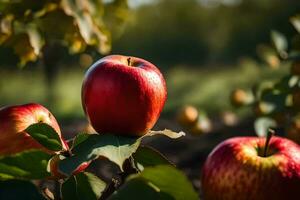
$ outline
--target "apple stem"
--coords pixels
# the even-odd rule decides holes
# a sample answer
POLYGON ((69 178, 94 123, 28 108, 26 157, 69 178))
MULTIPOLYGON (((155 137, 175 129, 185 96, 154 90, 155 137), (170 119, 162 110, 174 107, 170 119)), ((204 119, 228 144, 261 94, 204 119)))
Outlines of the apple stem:
POLYGON ((129 57, 128 59, 127 57, 128 66, 131 66, 131 57, 129 57))
POLYGON ((267 134, 266 141, 265 143, 263 156, 266 157, 267 157, 268 148, 269 148, 270 141, 273 135, 274 136, 275 135, 275 131, 273 129, 269 129, 267 134))

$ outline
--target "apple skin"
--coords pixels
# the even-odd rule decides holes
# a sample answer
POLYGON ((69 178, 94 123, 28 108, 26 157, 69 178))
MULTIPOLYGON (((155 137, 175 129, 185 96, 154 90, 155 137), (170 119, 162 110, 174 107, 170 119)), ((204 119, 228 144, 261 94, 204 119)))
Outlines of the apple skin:
POLYGON ((48 150, 41 145, 34 139, 30 135, 25 132, 26 128, 33 124, 38 123, 45 123, 49 125, 56 130, 62 142, 64 150, 68 150, 69 147, 62 137, 61 134, 60 128, 55 118, 51 113, 51 112, 41 105, 34 103, 20 105, 4 107, 0 109, 0 155, 9 155, 32 149, 39 149, 48 153, 56 153, 48 150))
MULTIPOLYGON (((48 109, 39 104, 33 103, 28 104, 20 105, 4 107, 0 109, 0 156, 5 155, 10 155, 18 153, 24 151, 28 150, 35 149, 41 150, 45 152, 54 155, 54 158, 50 162, 50 169, 53 179, 59 179, 63 177, 58 171, 58 167, 57 163, 59 156, 54 154, 59 152, 54 152, 47 149, 41 145, 34 139, 30 135, 25 132, 26 128, 33 124, 38 123, 45 123, 51 126, 58 134, 61 140, 63 147, 63 151, 68 151, 69 147, 67 143, 63 138, 61 134, 60 128, 55 118, 48 109)), ((82 163, 72 174, 76 174, 84 170, 88 167, 89 163, 82 163)))
POLYGON ((300 147, 295 143, 287 139, 279 137, 272 137, 269 148, 269 156, 262 158, 258 152, 263 150, 265 139, 256 137, 236 137, 224 141, 215 148, 208 157, 204 165, 202 172, 202 185, 204 198, 210 200, 246 200, 250 199, 261 200, 270 199, 274 200, 295 199, 299 199, 300 191, 300 147))
POLYGON ((95 130, 99 133, 109 133, 118 135, 135 136, 141 136, 147 133, 154 125, 158 119, 167 98, 167 93, 166 84, 164 79, 158 68, 149 62, 139 58, 119 55, 111 55, 101 59, 91 66, 87 72, 84 79, 82 89, 82 100, 83 108, 90 122, 95 130))

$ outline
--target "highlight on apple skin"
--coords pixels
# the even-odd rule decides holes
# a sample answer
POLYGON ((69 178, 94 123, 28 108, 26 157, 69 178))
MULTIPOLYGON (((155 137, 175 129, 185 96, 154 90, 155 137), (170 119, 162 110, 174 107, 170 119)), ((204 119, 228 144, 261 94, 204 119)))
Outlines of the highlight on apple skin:
POLYGON ((87 72, 84 79, 82 89, 82 104, 85 112, 94 129, 99 133, 109 133, 118 135, 137 136, 141 136, 147 133, 154 125, 158 119, 165 103, 167 95, 166 83, 159 69, 149 62, 140 58, 117 55, 111 55, 101 59, 91 66, 87 72))
POLYGON ((273 137, 270 141, 266 157, 262 152, 264 148, 265 138, 251 137, 236 137, 224 141, 215 148, 208 157, 202 171, 202 185, 204 198, 211 200, 243 200, 250 199, 261 200, 270 199, 274 200, 293 199, 299 199, 300 191, 300 147, 295 143, 287 139, 279 137, 273 137))
POLYGON ((63 150, 68 150, 68 147, 61 134, 60 128, 55 118, 48 109, 39 104, 33 103, 28 104, 20 105, 4 107, 0 109, 0 155, 9 155, 32 149, 38 149, 52 154, 56 153, 45 148, 29 135, 25 130, 31 125, 37 123, 45 123, 49 125, 55 129, 61 140, 63 145, 63 150))

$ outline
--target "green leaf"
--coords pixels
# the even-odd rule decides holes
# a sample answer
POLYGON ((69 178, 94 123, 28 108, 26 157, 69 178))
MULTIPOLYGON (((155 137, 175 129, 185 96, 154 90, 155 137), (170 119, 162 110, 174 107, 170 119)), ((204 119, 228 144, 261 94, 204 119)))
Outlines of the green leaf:
POLYGON ((90 134, 84 133, 80 133, 76 135, 74 139, 72 144, 72 148, 76 147, 78 145, 83 142, 87 139, 89 138, 90 134))
POLYGON ((66 14, 73 17, 81 35, 87 44, 97 47, 99 52, 104 54, 108 53, 111 49, 111 40, 109 32, 105 26, 102 20, 102 15, 101 10, 103 9, 103 5, 101 1, 92 1, 80 0, 76 1, 72 0, 61 0, 61 6, 66 14))
POLYGON ((156 150, 153 149, 153 148, 145 146, 140 146, 137 150, 133 155, 134 161, 135 162, 137 167, 142 171, 146 167, 152 167, 157 165, 170 164, 171 164, 161 153, 156 150))
MULTIPOLYGON (((108 198, 108 200, 130 200, 128 199, 137 200, 141 199, 144 200, 164 200, 161 194, 157 191, 158 189, 154 186, 147 182, 141 178, 136 178, 131 180, 126 183, 121 188, 108 198)), ((174 199, 169 196, 170 197, 165 200, 170 200, 174 199)))
POLYGON ((1 44, 7 40, 11 35, 13 31, 12 29, 13 25, 13 17, 14 19, 13 15, 10 14, 2 17, 1 16, 0 23, 0 44, 1 44))
POLYGON ((300 52, 298 51, 291 51, 289 54, 287 59, 291 61, 300 61, 300 52))
POLYGON ((29 41, 33 49, 33 52, 37 55, 39 55, 43 46, 44 46, 45 42, 40 33, 38 29, 37 25, 32 23, 33 24, 30 24, 26 25, 26 31, 28 35, 29 39, 29 41))
POLYGON ((72 200, 76 200, 78 199, 77 194, 77 185, 75 176, 72 176, 68 178, 61 186, 61 193, 62 199, 67 200, 71 199, 72 200))
POLYGON ((25 131, 30 135, 42 145, 48 149, 53 151, 57 151, 62 150, 62 145, 61 140, 58 133, 49 125, 45 123, 37 123, 29 126, 25 131))
POLYGON ((293 25, 298 32, 299 34, 300 32, 300 15, 299 15, 292 17, 290 20, 293 25))
POLYGON ((159 166, 145 168, 144 171, 139 174, 130 176, 124 185, 109 198, 110 200, 129 199, 143 199, 148 200, 152 199, 169 200, 173 199, 176 200, 195 200, 199 199, 198 195, 189 181, 184 174, 175 168, 169 165, 157 165, 159 166))
POLYGON ((83 200, 81 199, 95 200, 99 199, 102 193, 105 189, 106 187, 106 183, 93 174, 86 172, 78 174, 75 176, 71 176, 68 180, 63 183, 61 188, 62 198, 65 200, 83 200))
POLYGON ((286 75, 288 76, 284 76, 279 82, 274 85, 274 89, 275 89, 282 93, 289 93, 291 92, 291 88, 295 87, 298 84, 299 80, 299 76, 293 75, 286 75))
MULTIPOLYGON (((158 135, 164 135, 173 139, 178 138, 185 135, 183 132, 177 133, 166 129, 162 131, 150 131, 145 135, 141 137, 129 137, 119 136, 111 134, 93 134, 89 135, 79 144, 72 149, 72 152, 74 155, 65 159, 60 162, 59 167, 60 171, 66 175, 71 175, 74 170, 83 163, 91 161, 96 159, 100 156, 105 157, 116 164, 122 169, 123 163, 127 159, 136 151, 140 144, 141 140, 145 137, 153 136, 158 135)), ((83 135, 79 137, 84 137, 83 135)))
POLYGON ((35 186, 35 185, 30 182, 21 180, 9 180, 5 181, 0 181, 0 199, 7 200, 22 200, 20 199, 29 200, 46 200, 38 191, 38 190, 35 186))
POLYGON ((266 137, 268 133, 268 130, 271 128, 275 128, 277 125, 276 121, 271 118, 266 117, 262 117, 257 119, 256 119, 254 123, 254 127, 257 135, 260 137, 266 137))
POLYGON ((52 156, 44 152, 37 150, 30 150, 32 151, 27 151, 19 153, 14 155, 8 156, 4 156, 0 157, 0 180, 11 179, 42 179, 50 176, 50 175, 47 171, 47 167, 48 161, 51 157, 52 156))
POLYGON ((274 46, 281 57, 285 59, 286 57, 287 59, 287 54, 288 42, 285 36, 281 33, 277 31, 273 30, 272 32, 271 30, 271 38, 274 45, 274 46))
POLYGON ((276 51, 273 47, 266 45, 258 45, 257 50, 258 56, 273 69, 278 68, 280 64, 280 59, 279 61, 278 55, 276 51))
POLYGON ((140 138, 128 137, 117 136, 110 134, 106 134, 100 135, 96 134, 92 134, 87 136, 89 137, 73 148, 72 152, 74 155, 61 161, 59 165, 59 168, 61 172, 67 175, 71 175, 74 170, 83 163, 86 162, 91 161, 98 158, 99 156, 103 156, 107 158, 111 161, 115 163, 122 169, 123 162, 131 156, 135 152, 138 147, 140 143, 140 138))
MULTIPOLYGON (((277 84, 275 88, 274 86, 274 89, 268 89, 262 92, 262 95, 260 100, 259 103, 263 112, 263 113, 268 114, 281 112, 285 110, 288 106, 290 106, 288 89, 284 90, 284 82, 282 82, 281 85, 277 84)), ((294 81, 296 81, 291 79, 285 84, 291 85, 295 84, 294 81)))

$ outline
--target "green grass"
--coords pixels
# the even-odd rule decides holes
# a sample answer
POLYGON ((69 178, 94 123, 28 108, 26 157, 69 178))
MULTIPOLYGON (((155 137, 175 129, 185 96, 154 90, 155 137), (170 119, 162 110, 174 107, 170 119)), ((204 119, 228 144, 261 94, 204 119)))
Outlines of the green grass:
MULTIPOLYGON (((232 109, 229 102, 229 95, 232 89, 239 87, 243 88, 247 88, 262 80, 271 79, 277 79, 282 76, 288 67, 283 67, 279 70, 271 70, 264 66, 259 66, 250 60, 236 67, 231 67, 221 68, 216 66, 212 68, 199 69, 195 68, 188 68, 183 66, 170 69, 165 75, 167 81, 168 91, 168 100, 163 112, 163 117, 170 117, 182 106, 186 104, 191 104, 212 114, 224 110, 232 109)), ((44 76, 40 71, 20 70, 7 71, 1 69, 0 74, 0 106, 15 104, 21 104, 31 102, 37 102, 48 106, 46 100, 48 90, 44 81, 44 76)), ((75 67, 71 70, 62 70, 57 78, 54 88, 55 94, 55 99, 50 109, 59 118, 78 118, 83 116, 81 104, 81 85, 84 74, 84 70, 75 67)))
POLYGON ((278 70, 272 70, 265 66, 260 66, 250 60, 238 66, 229 68, 217 68, 201 70, 197 69, 189 69, 182 67, 177 67, 167 73, 168 94, 168 100, 164 112, 167 114, 172 114, 182 106, 185 104, 191 104, 212 114, 218 112, 225 110, 231 110, 233 109, 229 101, 229 97, 232 90, 236 88, 249 88, 263 80, 274 80, 278 79, 284 75, 289 67, 283 65, 282 68, 278 70))

